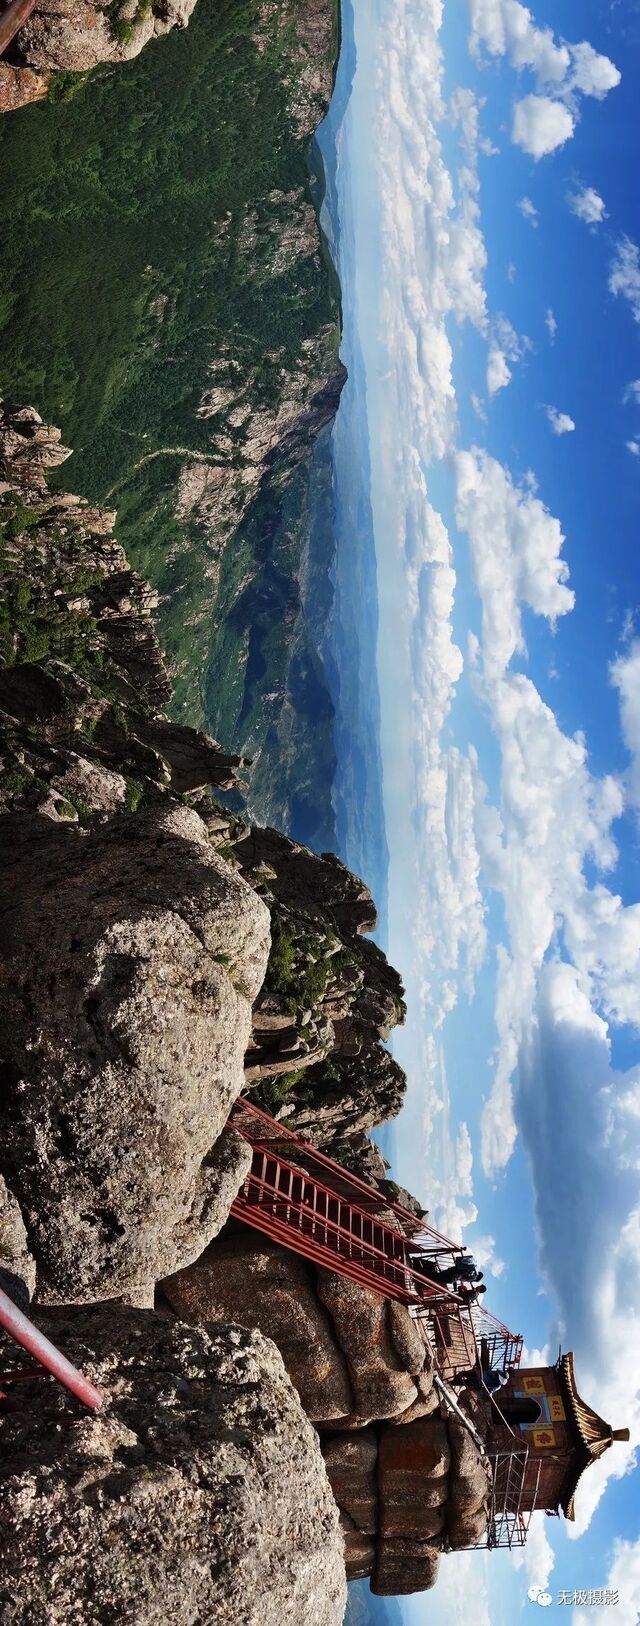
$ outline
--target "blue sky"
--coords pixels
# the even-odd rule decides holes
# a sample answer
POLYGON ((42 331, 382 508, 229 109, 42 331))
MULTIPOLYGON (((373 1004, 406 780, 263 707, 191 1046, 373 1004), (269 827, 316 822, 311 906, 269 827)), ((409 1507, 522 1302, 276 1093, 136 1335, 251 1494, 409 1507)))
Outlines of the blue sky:
MULTIPOLYGON (((344 55, 335 103, 321 140, 330 168, 344 311, 344 356, 351 374, 335 431, 337 508, 370 531, 378 594, 376 661, 380 705, 356 724, 378 732, 389 861, 387 945, 407 984, 409 1020, 393 1045, 410 1078, 407 1105, 388 1138, 396 1174, 423 1196, 436 1222, 471 1245, 491 1276, 491 1303, 536 1351, 573 1347, 582 1391, 614 1426, 630 1424, 633 1448, 619 1447, 583 1481, 575 1530, 540 1518, 519 1569, 507 1554, 456 1556, 444 1561, 436 1593, 405 1605, 406 1622, 508 1622, 539 1610, 526 1596, 531 1581, 557 1589, 618 1586, 617 1622, 635 1625, 640 1609, 640 1477, 632 1450, 640 1438, 640 848, 640 572, 636 556, 640 458, 640 206, 637 199, 640 7, 632 2, 549 0, 530 9, 508 0, 344 0, 344 55)), ((554 1604, 546 1612, 582 1626, 592 1612, 554 1604)), ((340 535, 344 603, 349 592, 349 526, 340 535)), ((373 637, 370 613, 361 632, 363 651, 373 637)))

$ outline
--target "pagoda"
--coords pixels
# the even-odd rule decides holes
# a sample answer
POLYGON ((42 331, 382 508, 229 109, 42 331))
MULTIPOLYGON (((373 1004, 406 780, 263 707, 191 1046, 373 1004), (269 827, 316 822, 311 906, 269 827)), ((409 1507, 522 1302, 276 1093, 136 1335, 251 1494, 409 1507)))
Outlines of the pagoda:
POLYGON ((508 1382, 493 1395, 483 1395, 489 1423, 484 1444, 493 1468, 493 1492, 487 1545, 519 1544, 519 1531, 525 1531, 532 1511, 539 1510, 574 1521, 576 1488, 587 1468, 607 1451, 614 1441, 629 1441, 629 1429, 613 1429, 580 1396, 576 1382, 573 1352, 566 1352, 554 1365, 511 1369, 508 1382))

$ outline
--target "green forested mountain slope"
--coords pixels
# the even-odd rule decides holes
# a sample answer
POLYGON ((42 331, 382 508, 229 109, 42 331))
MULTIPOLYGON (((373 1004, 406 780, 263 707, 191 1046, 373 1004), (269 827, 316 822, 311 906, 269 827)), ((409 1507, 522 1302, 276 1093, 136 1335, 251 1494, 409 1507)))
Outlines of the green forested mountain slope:
POLYGON ((327 102, 338 37, 333 0, 199 0, 188 29, 158 41, 136 61, 53 85, 53 100, 6 117, 0 131, 0 202, 6 227, 0 257, 0 390, 5 396, 33 401, 75 449, 64 475, 67 486, 118 509, 117 532, 132 562, 160 588, 159 632, 175 671, 175 714, 194 723, 206 720, 227 746, 256 755, 256 785, 269 786, 270 813, 288 822, 298 806, 307 839, 331 840, 331 816, 310 828, 318 787, 330 784, 332 760, 331 708, 301 609, 300 578, 330 565, 330 542, 321 538, 309 567, 309 467, 318 432, 338 404, 338 291, 318 235, 308 158, 309 137, 327 102), (304 759, 303 741, 311 725, 317 729, 313 768, 304 759))

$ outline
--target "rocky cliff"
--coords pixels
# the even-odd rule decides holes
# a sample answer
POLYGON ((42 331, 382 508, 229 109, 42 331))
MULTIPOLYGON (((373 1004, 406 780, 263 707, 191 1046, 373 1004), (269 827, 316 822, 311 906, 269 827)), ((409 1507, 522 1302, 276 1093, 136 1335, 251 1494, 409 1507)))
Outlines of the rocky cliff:
MULTIPOLYGON (((98 1415, 85 1414, 56 1384, 17 1384, 11 1411, 0 1413, 3 1472, 0 1493, 3 1626, 125 1626, 189 1626, 196 1620, 210 1626, 341 1626, 346 1600, 343 1541, 317 1438, 301 1407, 274 1346, 257 1333, 226 1325, 193 1329, 154 1314, 101 1306, 83 1311, 39 1311, 40 1325, 99 1386, 105 1401, 98 1415)), ((3 1349, 3 1366, 13 1360, 3 1349)))
POLYGON ((234 785, 238 766, 210 737, 166 719, 168 680, 151 621, 152 595, 112 537, 113 514, 47 488, 46 473, 69 455, 33 409, 0 406, 0 808, 5 813, 2 850, 3 948, 8 974, 0 989, 4 1033, 1 1170, 26 1222, 41 1299, 61 1302, 118 1296, 148 1301, 156 1280, 196 1259, 224 1222, 246 1169, 246 1144, 224 1125, 240 1090, 258 1090, 265 1105, 348 1157, 362 1155, 363 1131, 399 1109, 405 1080, 382 1043, 403 1012, 401 984, 378 949, 361 936, 376 920, 368 889, 330 854, 320 858, 276 832, 248 826, 214 802, 210 786, 234 785))
POLYGON ((102 63, 122 63, 136 56, 152 38, 186 27, 197 0, 117 0, 113 3, 91 5, 90 0, 40 0, 29 18, 19 30, 0 64, 0 112, 10 112, 44 97, 56 75, 86 73, 102 63))
MULTIPOLYGON (((339 290, 319 232, 316 209, 324 181, 309 158, 311 134, 328 106, 337 47, 337 12, 332 0, 221 0, 194 8, 187 30, 173 29, 150 50, 130 59, 144 33, 187 15, 190 3, 93 7, 81 0, 44 0, 14 45, 40 64, 50 49, 55 67, 42 105, 4 121, 0 204, 6 223, 0 270, 9 319, 2 329, 4 389, 22 401, 33 397, 74 448, 72 484, 94 505, 118 504, 118 538, 159 595, 155 613, 173 672, 172 716, 211 728, 227 749, 252 755, 252 817, 283 825, 309 846, 332 846, 333 709, 307 601, 310 590, 321 599, 320 622, 329 614, 332 538, 329 466, 314 461, 337 407, 345 372, 339 363, 339 290), (69 71, 71 41, 82 64, 108 49, 114 60, 81 76, 69 71)), ((41 67, 15 69, 33 85, 41 67)))
MULTIPOLYGON (((491 1487, 490 1467, 462 1423, 443 1405, 433 1382, 434 1352, 424 1322, 414 1321, 402 1304, 383 1299, 352 1282, 298 1258, 232 1222, 194 1265, 163 1282, 160 1296, 186 1321, 204 1325, 213 1317, 229 1317, 258 1328, 276 1343, 306 1412, 319 1431, 328 1474, 341 1513, 349 1578, 370 1577, 373 1592, 392 1596, 430 1589, 437 1576, 441 1552, 472 1546, 486 1537, 491 1487)), ((463 1387, 458 1396, 482 1438, 488 1419, 477 1393, 463 1387)))

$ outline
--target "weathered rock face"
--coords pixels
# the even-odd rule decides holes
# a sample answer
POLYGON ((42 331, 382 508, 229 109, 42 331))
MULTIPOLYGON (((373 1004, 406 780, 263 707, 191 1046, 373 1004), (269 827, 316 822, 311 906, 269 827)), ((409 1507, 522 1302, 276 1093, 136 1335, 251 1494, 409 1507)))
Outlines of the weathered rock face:
POLYGON ((406 1424, 399 1420, 365 1432, 323 1438, 323 1450, 332 1487, 339 1506, 345 1532, 345 1553, 348 1579, 370 1574, 372 1591, 385 1595, 398 1595, 429 1589, 437 1577, 440 1552, 480 1544, 486 1536, 489 1513, 490 1469, 465 1429, 450 1416, 435 1415, 406 1424))
POLYGON ((136 0, 122 0, 117 6, 93 4, 88 0, 40 0, 31 16, 18 32, 9 48, 12 65, 13 85, 0 73, 0 111, 9 111, 27 104, 45 93, 52 71, 85 72, 104 62, 123 62, 135 57, 152 38, 187 25, 197 0, 151 0, 147 5, 136 0))
POLYGON ((375 1431, 370 1427, 355 1434, 343 1434, 323 1440, 323 1454, 333 1492, 342 1513, 346 1515, 350 1524, 363 1534, 375 1535, 379 1522, 377 1476, 378 1441, 375 1431))
POLYGON ((247 1057, 247 1079, 260 1086, 259 1102, 307 1138, 352 1165, 352 1145, 363 1155, 364 1131, 396 1115, 401 1106, 406 1086, 405 1075, 383 1045, 394 1026, 405 1018, 402 981, 376 945, 361 936, 376 925, 376 912, 369 890, 333 854, 315 854, 274 830, 240 827, 223 838, 232 841, 234 856, 245 876, 268 902, 273 922, 273 950, 264 985, 254 1011, 252 1042, 247 1057))
POLYGON ((408 1311, 325 1270, 318 1269, 265 1238, 257 1238, 243 1225, 231 1221, 213 1245, 193 1264, 162 1283, 162 1293, 180 1317, 203 1324, 222 1317, 257 1327, 277 1344, 309 1418, 321 1429, 358 1429, 388 1416, 399 1420, 411 1406, 421 1415, 437 1404, 432 1385, 432 1357, 408 1311))
POLYGON ((0 1175, 0 1287, 25 1311, 35 1289, 36 1277, 35 1262, 30 1254, 25 1226, 17 1202, 8 1190, 4 1179, 0 1175))
POLYGON ((36 1405, 22 1384, 15 1411, 1 1418, 3 1473, 0 1496, 3 1535, 2 1626, 106 1626, 133 1621, 138 1626, 193 1626, 286 1626, 341 1626, 346 1600, 342 1536, 318 1444, 273 1345, 257 1334, 226 1326, 194 1329, 149 1313, 100 1308, 82 1312, 39 1312, 45 1330, 106 1394, 107 1402, 99 1414, 78 1416, 77 1405, 55 1385, 40 1385, 36 1405))
POLYGON ((357 1283, 320 1268, 318 1274, 318 1294, 329 1313, 339 1341, 346 1354, 354 1395, 354 1414, 372 1419, 391 1417, 403 1412, 416 1399, 417 1391, 409 1373, 403 1369, 390 1337, 387 1319, 387 1302, 378 1295, 361 1288, 357 1283))
POLYGON ((4 1087, 0 1113, 1 1167, 21 1207, 38 1268, 40 1298, 80 1302, 135 1292, 196 1257, 222 1224, 247 1167, 247 1153, 232 1136, 216 1161, 216 1143, 243 1082, 243 1057, 250 1029, 251 1005, 264 975, 269 945, 269 913, 254 891, 212 852, 196 811, 174 806, 84 833, 46 820, 6 819, 3 848, 3 945, 7 978, 0 993, 4 1046, 4 1087))
POLYGON ((306 1262, 265 1239, 251 1236, 244 1226, 232 1226, 196 1263, 163 1283, 163 1292, 178 1315, 188 1321, 206 1325, 210 1320, 229 1319, 256 1326, 276 1343, 308 1416, 317 1424, 327 1425, 353 1411, 353 1396, 345 1357, 335 1338, 328 1315, 319 1300, 315 1288, 315 1271, 306 1262))

